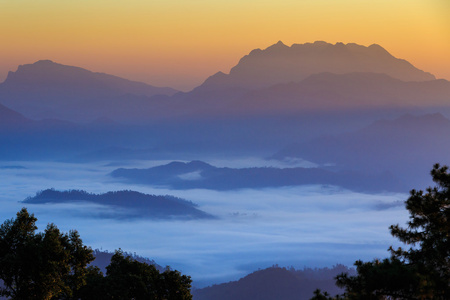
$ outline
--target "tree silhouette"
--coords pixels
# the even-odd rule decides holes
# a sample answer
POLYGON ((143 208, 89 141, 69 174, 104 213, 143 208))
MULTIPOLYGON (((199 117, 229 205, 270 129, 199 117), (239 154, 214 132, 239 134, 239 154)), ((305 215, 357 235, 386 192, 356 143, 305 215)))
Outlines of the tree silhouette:
POLYGON ((16 214, 16 219, 7 220, 0 227, 0 277, 3 281, 4 287, 0 289, 0 294, 14 299, 71 299, 75 291, 85 284, 86 265, 94 259, 91 248, 84 246, 77 231, 71 231, 67 234, 61 233, 55 224, 49 224, 43 233, 36 233, 36 223, 37 219, 24 208, 16 214))
POLYGON ((45 300, 50 299, 81 299, 85 300, 122 299, 191 300, 191 278, 167 267, 161 274, 154 265, 139 262, 129 256, 125 257, 122 250, 117 250, 112 257, 105 277, 98 267, 87 265, 94 260, 93 252, 91 248, 84 245, 77 231, 73 230, 66 234, 60 232, 56 225, 50 223, 42 233, 37 233, 36 219, 33 214, 29 214, 25 207, 17 215, 16 219, 6 220, 0 227, 0 278, 3 282, 3 287, 0 287, 0 296, 5 296, 11 299, 45 300))
POLYGON ((405 201, 406 207, 410 214, 406 229, 395 224, 389 227, 391 234, 410 247, 407 249, 390 247, 391 257, 383 260, 375 260, 371 262, 364 262, 360 261, 354 262, 358 273, 355 277, 344 274, 336 276, 336 284, 346 289, 343 296, 332 297, 317 290, 313 299, 429 299, 450 299, 450 175, 448 167, 435 164, 430 174, 437 186, 428 188, 424 191, 411 190, 409 198, 405 201))
POLYGON ((146 264, 133 259, 129 256, 125 257, 122 250, 117 250, 111 259, 111 263, 107 267, 107 272, 105 277, 98 268, 89 268, 89 273, 87 277, 87 285, 81 288, 78 294, 79 298, 84 300, 121 299, 145 299, 164 300, 168 299, 173 300, 191 300, 192 296, 190 292, 191 284, 191 280, 189 276, 183 275, 178 271, 167 268, 164 272, 160 273, 153 265, 146 264))
POLYGON ((422 278, 421 282, 420 293, 427 297, 435 299, 450 299, 450 174, 447 166, 442 167, 437 163, 432 169, 431 174, 436 186, 427 188, 426 192, 413 190, 410 192, 410 196, 406 202, 406 207, 410 214, 410 220, 407 224, 407 228, 402 228, 397 224, 390 227, 391 234, 407 245, 412 245, 409 249, 405 250, 401 248, 395 249, 389 247, 393 257, 397 258, 415 267, 422 278))

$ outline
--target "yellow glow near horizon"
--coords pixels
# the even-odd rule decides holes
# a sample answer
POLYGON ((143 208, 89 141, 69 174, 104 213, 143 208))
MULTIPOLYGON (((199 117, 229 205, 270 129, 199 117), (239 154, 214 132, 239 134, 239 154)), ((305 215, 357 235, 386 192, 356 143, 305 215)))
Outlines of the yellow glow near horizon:
POLYGON ((95 71, 110 73, 151 84, 171 86, 187 90, 198 84, 217 71, 227 72, 244 55, 255 48, 265 48, 281 39, 286 45, 323 40, 329 42, 352 42, 368 46, 373 43, 379 44, 395 56, 406 59, 419 68, 430 72, 439 77, 450 79, 450 3, 445 0, 381 0, 377 1, 361 0, 296 0, 260 1, 252 0, 230 1, 182 0, 131 0, 127 1, 111 0, 72 1, 62 0, 0 0, 0 80, 4 79, 8 70, 15 70, 18 64, 31 63, 40 59, 51 59, 61 63, 79 66, 95 71))

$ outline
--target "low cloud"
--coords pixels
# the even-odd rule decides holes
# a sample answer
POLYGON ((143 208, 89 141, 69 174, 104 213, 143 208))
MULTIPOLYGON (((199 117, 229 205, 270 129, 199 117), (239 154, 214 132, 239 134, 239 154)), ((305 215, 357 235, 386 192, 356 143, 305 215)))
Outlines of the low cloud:
MULTIPOLYGON (((25 206, 38 217, 39 230, 43 230, 48 223, 53 222, 64 231, 75 229, 79 231, 86 245, 111 251, 118 248, 154 259, 160 265, 169 265, 193 277, 195 286, 200 286, 236 279, 258 268, 264 268, 275 264, 299 267, 316 267, 331 266, 336 263, 351 264, 358 259, 370 259, 374 257, 386 257, 388 246, 397 242, 389 235, 388 225, 406 222, 408 215, 402 204, 408 194, 369 194, 357 193, 332 186, 310 186, 275 188, 254 190, 250 189, 231 191, 191 190, 174 190, 138 185, 119 183, 106 175, 117 166, 37 162, 29 163, 17 161, 16 165, 23 165, 25 169, 0 169, 0 190, 1 220, 12 218, 21 207, 25 206), (199 205, 199 209, 220 217, 216 220, 117 220, 96 218, 96 213, 106 209, 102 206, 90 204, 27 205, 19 202, 41 190, 52 187, 59 190, 80 189, 95 193, 128 189, 150 194, 172 195, 189 200, 199 205)), ((112 210, 107 213, 120 214, 120 210, 112 210)))

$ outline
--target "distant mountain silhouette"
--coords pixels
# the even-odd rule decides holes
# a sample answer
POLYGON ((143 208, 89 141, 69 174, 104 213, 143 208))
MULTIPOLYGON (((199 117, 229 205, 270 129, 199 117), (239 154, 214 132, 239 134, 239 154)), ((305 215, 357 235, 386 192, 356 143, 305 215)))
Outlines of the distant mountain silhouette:
POLYGON ((228 74, 219 73, 210 77, 200 86, 188 93, 177 92, 172 89, 154 87, 105 74, 95 73, 76 67, 66 66, 49 61, 39 61, 33 64, 20 66, 16 72, 10 72, 4 83, 0 84, 0 102, 29 118, 40 119, 48 118, 84 122, 102 121, 103 126, 119 123, 166 125, 175 122, 193 122, 206 119, 214 122, 218 118, 233 118, 237 116, 277 116, 284 114, 295 114, 309 110, 339 110, 411 107, 449 106, 450 82, 443 80, 435 80, 434 76, 417 69, 407 61, 395 58, 379 45, 364 46, 338 43, 334 45, 323 42, 308 43, 289 47, 280 42, 264 50, 256 49, 242 59, 228 74))
POLYGON ((436 79, 433 75, 420 70, 416 68, 408 62, 394 57, 381 46, 374 44, 368 47, 363 46, 352 43, 346 44, 340 43, 332 44, 320 41, 302 44, 294 44, 290 47, 280 42, 263 50, 255 49, 241 59, 237 65, 231 69, 229 75, 220 72, 208 78, 199 88, 205 90, 241 87, 249 89, 257 89, 281 83, 298 82, 313 74, 328 72, 338 74, 358 72, 383 73, 395 78, 405 81, 426 81, 436 79))
POLYGON ((71 88, 74 92, 76 88, 80 88, 77 93, 82 94, 86 91, 88 92, 95 91, 99 94, 106 94, 114 92, 121 94, 126 94, 128 93, 138 95, 151 96, 159 94, 164 95, 172 95, 179 91, 166 87, 156 87, 141 82, 137 82, 104 73, 92 72, 88 70, 78 67, 59 64, 49 60, 41 60, 31 64, 20 65, 15 73, 10 71, 4 83, 8 85, 26 85, 30 87, 35 87, 46 86, 62 88, 71 88))
POLYGON ((38 192, 35 196, 26 198, 23 203, 35 204, 54 203, 72 203, 89 202, 114 208, 117 214, 106 211, 100 215, 107 218, 186 218, 190 219, 205 218, 213 218, 212 216, 196 208, 196 205, 189 201, 168 195, 164 196, 150 195, 132 191, 122 191, 110 192, 102 194, 93 194, 80 190, 58 191, 52 189, 49 189, 38 192))
MULTIPOLYGON (((448 107, 450 102, 450 82, 443 80, 436 80, 434 76, 418 69, 408 62, 394 57, 377 44, 366 47, 355 44, 346 44, 338 43, 334 45, 323 42, 308 43, 289 47, 280 42, 264 50, 256 49, 246 56, 227 74, 220 72, 210 77, 200 86, 187 93, 178 93, 167 102, 173 105, 170 113, 189 118, 208 116, 271 116, 287 114, 293 115, 307 111, 328 111, 390 109, 420 107, 448 107)), ((162 115, 168 113, 161 110, 162 115)))
POLYGON ((77 67, 63 65, 47 60, 42 60, 32 64, 20 65, 15 73, 10 71, 5 81, 0 86, 0 103, 18 111, 29 117, 36 118, 61 118, 69 120, 79 120, 85 114, 85 120, 95 119, 104 115, 99 115, 101 110, 108 110, 110 105, 118 105, 113 102, 121 102, 121 97, 125 95, 132 95, 146 97, 158 95, 172 95, 176 93, 175 89, 155 87, 143 83, 130 81, 119 77, 101 73, 96 73, 77 67))
POLYGON ((228 190, 248 188, 260 188, 316 184, 333 185, 359 191, 404 191, 403 185, 387 173, 379 174, 348 172, 334 172, 319 168, 275 168, 271 167, 234 169, 230 168, 218 168, 201 161, 192 161, 188 163, 178 162, 172 162, 168 164, 147 169, 128 169, 120 168, 111 173, 112 177, 122 178, 131 182, 156 186, 165 186, 176 189, 193 189, 200 188, 218 190, 228 190))
POLYGON ((289 146, 275 154, 272 158, 283 159, 301 158, 321 164, 326 163, 336 164, 337 168, 358 171, 370 170, 379 172, 388 171, 407 184, 411 188, 416 188, 430 182, 428 174, 434 163, 449 164, 450 160, 450 120, 437 113, 417 116, 406 115, 393 120, 382 120, 360 130, 344 134, 332 136, 325 136, 306 142, 289 146))
POLYGON ((17 136, 17 134, 27 134, 32 135, 39 131, 46 131, 50 129, 57 129, 61 130, 78 127, 77 126, 69 122, 59 120, 49 119, 38 121, 32 120, 23 116, 23 115, 1 104, 0 105, 0 139, 5 136, 17 136))
POLYGON ((247 93, 222 110, 231 114, 254 114, 301 113, 307 111, 336 111, 386 108, 444 106, 448 106, 450 102, 450 82, 443 80, 436 80, 421 82, 406 82, 396 79, 384 74, 370 73, 353 73, 343 74, 322 73, 312 75, 299 82, 276 85, 247 93))
POLYGON ((393 57, 379 46, 364 47, 353 44, 330 44, 320 42, 288 47, 280 43, 265 50, 256 50, 244 57, 229 75, 221 74, 225 78, 245 77, 242 86, 229 86, 226 78, 211 85, 207 82, 192 92, 149 96, 155 91, 152 87, 107 75, 45 61, 19 67, 18 71, 10 73, 6 81, 0 85, 0 113, 0 141, 5 147, 0 147, 0 155, 4 160, 37 159, 66 160, 71 158, 78 161, 131 159, 202 159, 202 153, 260 155, 266 156, 281 147, 326 133, 335 134, 355 129, 379 119, 409 113, 440 112, 450 114, 450 81, 434 80, 432 76, 414 68, 411 64, 393 57), (341 68, 341 59, 348 62, 343 74, 332 73, 341 68), (395 70, 403 74, 416 74, 419 78, 396 76, 395 70), (262 67, 260 72, 246 72, 255 65, 262 67), (426 81, 404 81, 421 78, 426 81), (387 69, 379 74, 377 68, 387 69), (264 84, 253 84, 261 79, 264 84), (38 122, 25 119, 43 119, 38 122), (278 77, 282 82, 271 80, 278 77))
POLYGON ((349 273, 354 276, 355 271, 346 267, 341 265, 337 265, 331 269, 326 268, 320 269, 314 269, 296 270, 277 267, 273 267, 253 272, 240 280, 212 286, 192 291, 194 300, 227 300, 231 299, 236 300, 250 300, 254 299, 263 300, 307 300, 312 298, 314 290, 319 289, 326 291, 331 295, 341 294, 342 290, 336 287, 334 277, 341 273, 349 273))

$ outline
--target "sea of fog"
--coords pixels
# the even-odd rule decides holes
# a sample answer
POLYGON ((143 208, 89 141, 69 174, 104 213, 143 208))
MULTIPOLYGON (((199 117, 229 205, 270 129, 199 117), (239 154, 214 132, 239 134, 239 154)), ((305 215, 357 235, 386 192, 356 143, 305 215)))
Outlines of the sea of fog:
MULTIPOLYGON (((154 260, 162 266, 168 265, 192 277, 195 288, 238 279, 260 268, 265 268, 273 265, 303 267, 330 267, 338 263, 351 266, 356 259, 370 260, 389 256, 387 249, 390 245, 398 245, 397 241, 390 236, 388 228, 391 224, 405 224, 409 215, 402 204, 408 194, 371 194, 357 193, 336 187, 315 185, 295 187, 238 190, 230 191, 195 190, 174 190, 122 183, 107 175, 117 167, 147 167, 167 163, 163 161, 146 161, 127 164, 111 163, 76 164, 49 162, 0 162, 0 222, 12 218, 24 206, 38 218, 39 230, 43 230, 48 223, 54 223, 63 231, 78 230, 85 244, 95 248, 111 251, 119 248, 154 260), (200 209, 219 217, 214 220, 162 220, 140 219, 133 220, 103 219, 98 217, 98 212, 108 209, 99 205, 85 204, 64 204, 26 205, 19 202, 39 191, 48 188, 54 188, 58 190, 79 189, 94 193, 99 193, 128 189, 150 194, 178 196, 198 204, 200 209)), ((206 161, 217 166, 244 167, 276 164, 256 159, 242 159, 238 160, 206 161)))

